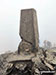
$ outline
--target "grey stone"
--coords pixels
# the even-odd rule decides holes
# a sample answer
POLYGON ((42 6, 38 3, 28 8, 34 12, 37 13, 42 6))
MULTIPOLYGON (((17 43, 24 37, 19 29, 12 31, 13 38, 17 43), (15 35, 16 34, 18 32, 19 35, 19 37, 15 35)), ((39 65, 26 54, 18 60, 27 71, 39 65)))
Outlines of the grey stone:
POLYGON ((46 58, 45 59, 50 63, 54 64, 55 66, 56 62, 56 49, 50 49, 46 51, 46 58))
POLYGON ((23 9, 25 10, 21 10, 21 14, 20 27, 20 34, 21 38, 27 42, 31 43, 35 48, 38 48, 39 39, 38 28, 37 20, 36 11, 33 9, 23 9))
POLYGON ((19 46, 20 52, 21 50, 24 54, 24 51, 27 52, 27 53, 32 51, 33 50, 33 46, 29 43, 23 40, 24 41, 21 41, 19 46))

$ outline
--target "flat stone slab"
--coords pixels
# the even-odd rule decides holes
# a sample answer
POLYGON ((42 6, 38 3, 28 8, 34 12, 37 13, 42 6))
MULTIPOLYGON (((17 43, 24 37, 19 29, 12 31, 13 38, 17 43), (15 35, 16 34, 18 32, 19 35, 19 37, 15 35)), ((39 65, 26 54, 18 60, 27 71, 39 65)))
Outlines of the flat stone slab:
POLYGON ((21 55, 16 54, 18 55, 13 55, 8 57, 7 61, 9 62, 14 61, 25 60, 30 60, 33 56, 34 58, 34 54, 28 55, 21 54, 21 55))

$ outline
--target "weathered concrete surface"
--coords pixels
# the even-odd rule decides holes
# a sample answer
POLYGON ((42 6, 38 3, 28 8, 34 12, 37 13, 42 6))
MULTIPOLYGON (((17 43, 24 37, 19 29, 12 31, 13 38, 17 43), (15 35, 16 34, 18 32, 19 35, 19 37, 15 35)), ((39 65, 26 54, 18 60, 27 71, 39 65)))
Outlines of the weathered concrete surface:
POLYGON ((37 20, 36 11, 33 9, 23 9, 25 10, 21 10, 21 15, 20 28, 20 34, 21 38, 27 42, 31 43, 35 48, 38 48, 39 39, 38 28, 37 20))
POLYGON ((26 51, 28 55, 28 52, 32 52, 33 50, 33 46, 29 43, 23 40, 23 41, 20 42, 19 46, 19 50, 24 53, 24 51, 26 51))

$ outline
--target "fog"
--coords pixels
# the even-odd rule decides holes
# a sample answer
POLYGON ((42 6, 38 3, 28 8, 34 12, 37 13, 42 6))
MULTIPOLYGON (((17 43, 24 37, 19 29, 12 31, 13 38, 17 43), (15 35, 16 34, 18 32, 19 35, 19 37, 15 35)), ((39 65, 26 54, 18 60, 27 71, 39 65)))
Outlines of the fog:
POLYGON ((31 8, 35 8, 37 12, 37 16, 38 20, 36 21, 38 21, 39 35, 40 45, 43 45, 43 41, 46 40, 48 40, 52 42, 52 43, 56 43, 56 0, 0 0, 0 53, 2 53, 10 50, 13 51, 17 50, 17 48, 21 40, 19 35, 20 21, 20 10, 23 9, 31 8))

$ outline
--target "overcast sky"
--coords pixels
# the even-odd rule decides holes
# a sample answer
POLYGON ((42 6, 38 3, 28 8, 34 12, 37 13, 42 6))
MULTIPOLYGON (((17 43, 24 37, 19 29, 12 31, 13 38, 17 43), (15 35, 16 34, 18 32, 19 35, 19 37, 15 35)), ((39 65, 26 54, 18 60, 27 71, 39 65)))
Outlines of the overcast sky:
POLYGON ((19 32, 20 18, 20 11, 21 9, 30 8, 35 8, 37 12, 38 23, 39 33, 39 37, 41 44, 44 40, 48 40, 54 43, 56 43, 56 0, 0 0, 0 53, 2 53, 9 50, 13 51, 17 50, 18 44, 19 46, 20 39, 19 32))

